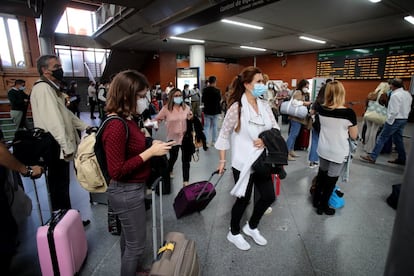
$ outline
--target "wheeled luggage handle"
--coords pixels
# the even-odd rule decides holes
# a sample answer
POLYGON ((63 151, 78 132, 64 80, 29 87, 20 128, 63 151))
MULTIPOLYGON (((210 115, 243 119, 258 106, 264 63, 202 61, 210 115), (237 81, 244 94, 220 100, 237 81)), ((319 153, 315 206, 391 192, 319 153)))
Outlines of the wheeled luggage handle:
POLYGON ((162 177, 158 177, 153 183, 151 187, 152 193, 152 217, 153 245, 153 260, 155 261, 157 258, 158 245, 157 234, 156 212, 156 206, 155 202, 156 198, 155 196, 156 188, 158 185, 159 187, 160 217, 160 230, 161 236, 160 240, 162 241, 162 240, 164 236, 163 213, 162 194, 162 177))
MULTIPOLYGON (((40 222, 42 226, 46 224, 43 217, 41 208, 40 201, 36 184, 36 180, 32 178, 33 185, 37 203, 38 209, 38 213, 40 220, 40 222)), ((46 188, 47 196, 47 200, 49 208, 51 215, 50 220, 52 219, 53 215, 51 203, 51 198, 48 180, 47 169, 47 167, 44 167, 44 175, 46 188)))
MULTIPOLYGON (((207 187, 208 183, 210 183, 210 182, 214 175, 219 173, 219 170, 215 170, 217 171, 214 171, 206 182, 206 183, 201 191, 197 197, 196 200, 199 200, 201 196, 202 196, 204 192, 207 187)), ((224 174, 225 173, 221 174, 213 186, 216 187, 220 181, 224 174)), ((215 189, 213 189, 208 193, 207 197, 209 197, 212 192, 215 189)))

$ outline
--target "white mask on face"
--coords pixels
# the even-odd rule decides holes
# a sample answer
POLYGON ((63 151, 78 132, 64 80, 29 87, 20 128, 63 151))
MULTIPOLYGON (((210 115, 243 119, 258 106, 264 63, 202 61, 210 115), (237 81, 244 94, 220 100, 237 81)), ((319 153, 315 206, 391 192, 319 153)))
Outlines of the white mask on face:
POLYGON ((137 101, 137 105, 136 110, 138 114, 141 114, 148 108, 149 104, 147 99, 145 98, 139 98, 137 101))
POLYGON ((305 93, 309 92, 309 89, 307 87, 303 87, 305 88, 302 88, 302 91, 305 93))

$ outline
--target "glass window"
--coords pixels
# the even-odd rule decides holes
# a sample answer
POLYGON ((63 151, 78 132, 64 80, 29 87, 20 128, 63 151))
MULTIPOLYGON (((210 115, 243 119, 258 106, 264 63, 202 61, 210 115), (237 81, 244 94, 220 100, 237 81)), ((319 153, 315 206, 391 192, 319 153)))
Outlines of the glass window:
POLYGON ((71 8, 67 8, 65 12, 61 18, 59 23, 54 32, 61 33, 80 35, 91 36, 95 30, 94 26, 94 22, 96 21, 95 17, 95 13, 90 11, 71 8))
MULTIPOLYGON (((88 50, 89 51, 85 51, 84 54, 85 58, 85 62, 90 63, 95 63, 95 54, 93 50, 92 51, 88 50)), ((97 62, 99 62, 98 59, 97 62)))
POLYGON ((9 29, 10 37, 16 65, 16 67, 24 67, 26 66, 25 61, 23 48, 20 30, 18 21, 15 19, 8 18, 10 19, 7 20, 9 29))
POLYGON ((1 62, 3 67, 26 67, 23 45, 21 37, 21 33, 19 23, 17 19, 13 16, 6 16, 0 16, 0 52, 1 62))
POLYGON ((4 42, 2 43, 0 43, 0 55, 2 63, 3 66, 8 67, 12 66, 12 62, 10 52, 9 47, 7 42, 8 40, 6 32, 6 28, 5 21, 3 17, 0 17, 0 41, 4 42))
POLYGON ((67 12, 65 11, 62 16, 55 30, 56 33, 63 33, 67 34, 68 32, 67 12))
POLYGON ((106 49, 83 48, 67 46, 60 45, 56 45, 55 48, 56 53, 60 58, 64 72, 66 77, 88 77, 92 79, 101 77, 103 71, 106 65, 106 62, 109 56, 110 51, 106 49))
POLYGON ((70 50, 62 49, 56 49, 56 52, 60 59, 62 66, 62 68, 64 72, 64 76, 68 76, 73 77, 73 73, 71 55, 70 50))
POLYGON ((84 77, 85 75, 84 68, 83 51, 72 50, 73 71, 73 76, 76 77, 84 77))

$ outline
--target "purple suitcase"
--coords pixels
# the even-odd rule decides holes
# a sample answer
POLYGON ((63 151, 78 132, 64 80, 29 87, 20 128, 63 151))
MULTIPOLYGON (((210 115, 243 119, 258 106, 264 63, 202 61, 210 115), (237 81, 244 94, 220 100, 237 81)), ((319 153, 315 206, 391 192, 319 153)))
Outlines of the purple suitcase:
POLYGON ((206 208, 206 207, 216 194, 215 188, 224 174, 220 175, 220 176, 215 184, 213 184, 210 182, 213 176, 219 172, 215 170, 207 181, 202 181, 193 183, 181 189, 175 199, 173 204, 177 219, 183 216, 191 214, 195 212, 199 212, 206 208))
POLYGON ((76 210, 71 209, 69 210, 61 210, 53 214, 49 222, 45 225, 38 228, 37 235, 37 244, 39 260, 43 276, 55 275, 66 276, 72 276, 78 273, 87 255, 87 244, 86 235, 79 212, 76 210))

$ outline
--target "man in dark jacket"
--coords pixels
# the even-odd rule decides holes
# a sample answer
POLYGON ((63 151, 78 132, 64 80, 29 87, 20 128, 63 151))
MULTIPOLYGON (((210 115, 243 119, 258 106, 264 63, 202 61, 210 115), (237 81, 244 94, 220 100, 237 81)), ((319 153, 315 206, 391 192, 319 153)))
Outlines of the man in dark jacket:
POLYGON ((217 80, 215 76, 210 76, 208 79, 209 86, 205 87, 202 94, 202 101, 204 104, 204 130, 206 138, 208 144, 210 140, 213 146, 217 137, 217 125, 218 117, 221 112, 220 104, 221 98, 221 94, 220 90, 216 88, 217 80))
POLYGON ((8 98, 10 102, 11 106, 10 115, 16 125, 16 130, 18 129, 27 128, 26 115, 29 102, 29 96, 27 92, 25 92, 25 81, 21 79, 16 79, 14 85, 8 92, 8 98))

